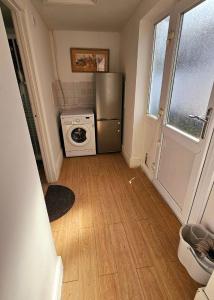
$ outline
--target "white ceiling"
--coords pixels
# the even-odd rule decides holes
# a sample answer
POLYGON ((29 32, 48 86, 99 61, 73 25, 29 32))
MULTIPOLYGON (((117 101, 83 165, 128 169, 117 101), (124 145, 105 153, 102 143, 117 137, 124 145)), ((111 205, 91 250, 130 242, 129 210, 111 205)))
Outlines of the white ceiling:
POLYGON ((118 31, 124 26, 136 9, 139 4, 142 0, 97 0, 97 4, 93 5, 78 5, 44 4, 44 0, 31 0, 40 13, 50 29, 63 30, 77 30, 100 31, 118 31))

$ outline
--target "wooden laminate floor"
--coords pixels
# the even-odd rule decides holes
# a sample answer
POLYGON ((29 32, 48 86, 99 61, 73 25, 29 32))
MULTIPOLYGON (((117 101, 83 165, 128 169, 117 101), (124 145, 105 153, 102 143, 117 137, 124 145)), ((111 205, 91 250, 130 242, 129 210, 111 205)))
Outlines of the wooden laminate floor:
POLYGON ((58 255, 62 256, 64 267, 64 272, 62 296, 62 300, 123 300, 158 299, 193 299, 198 286, 189 276, 178 260, 177 255, 179 223, 176 218, 147 178, 140 169, 129 169, 120 154, 111 154, 77 158, 65 159, 61 175, 58 183, 69 187, 75 192, 76 202, 72 209, 62 218, 51 224, 58 255))

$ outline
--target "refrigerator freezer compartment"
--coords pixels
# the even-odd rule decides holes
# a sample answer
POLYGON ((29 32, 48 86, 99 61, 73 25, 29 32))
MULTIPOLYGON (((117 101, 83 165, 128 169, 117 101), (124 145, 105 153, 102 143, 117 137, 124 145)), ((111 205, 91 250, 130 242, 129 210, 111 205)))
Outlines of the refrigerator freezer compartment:
POLYGON ((121 121, 119 120, 103 120, 99 121, 98 119, 97 124, 97 151, 98 153, 119 152, 121 151, 121 121))

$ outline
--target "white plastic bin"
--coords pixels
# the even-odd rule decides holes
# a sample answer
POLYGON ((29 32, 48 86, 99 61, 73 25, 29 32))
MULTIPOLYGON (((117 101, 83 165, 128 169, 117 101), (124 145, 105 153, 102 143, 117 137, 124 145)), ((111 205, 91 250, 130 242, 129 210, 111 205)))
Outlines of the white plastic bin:
POLYGON ((208 237, 214 238, 212 234, 205 229, 202 225, 197 225, 189 224, 181 227, 179 234, 180 236, 180 241, 178 251, 178 257, 180 261, 184 266, 188 272, 191 277, 197 282, 201 284, 206 285, 211 275, 214 267, 207 263, 206 260, 200 258, 195 252, 192 246, 196 243, 201 239, 208 237))

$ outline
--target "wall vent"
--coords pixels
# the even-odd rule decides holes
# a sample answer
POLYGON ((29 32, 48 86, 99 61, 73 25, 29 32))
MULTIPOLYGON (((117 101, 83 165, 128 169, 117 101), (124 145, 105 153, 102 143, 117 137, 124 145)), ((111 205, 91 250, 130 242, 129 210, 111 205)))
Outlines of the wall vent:
POLYGON ((97 0, 43 0, 43 3, 45 4, 49 4, 66 5, 95 5, 97 2, 97 0))

